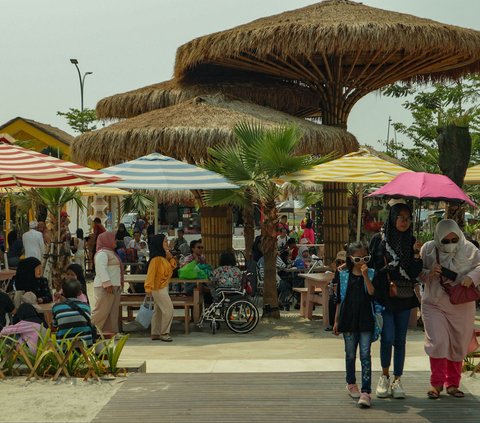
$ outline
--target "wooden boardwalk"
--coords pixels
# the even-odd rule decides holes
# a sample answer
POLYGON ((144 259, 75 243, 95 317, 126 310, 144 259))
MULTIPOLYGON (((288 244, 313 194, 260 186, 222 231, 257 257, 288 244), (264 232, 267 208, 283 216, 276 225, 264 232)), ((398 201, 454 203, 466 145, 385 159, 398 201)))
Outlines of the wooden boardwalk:
MULTIPOLYGON (((385 399, 381 400, 374 397, 372 409, 359 409, 356 404, 345 392, 344 372, 310 372, 302 373, 196 374, 133 374, 92 422, 98 423, 189 422, 217 422, 221 423, 238 422, 296 422, 415 423, 480 423, 480 402, 469 392, 463 400, 444 395, 439 400, 431 400, 426 397, 429 374, 425 372, 410 372, 402 378, 408 395, 407 399, 401 400, 385 399)), ((373 379, 375 387, 380 374, 374 374, 373 379)))

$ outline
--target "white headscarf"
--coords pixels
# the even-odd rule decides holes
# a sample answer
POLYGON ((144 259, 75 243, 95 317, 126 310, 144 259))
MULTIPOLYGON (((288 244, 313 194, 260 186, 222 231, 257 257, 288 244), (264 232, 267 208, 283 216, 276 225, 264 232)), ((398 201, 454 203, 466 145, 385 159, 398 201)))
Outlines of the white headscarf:
POLYGON ((440 264, 458 273, 466 273, 471 269, 475 254, 476 248, 472 243, 467 240, 456 222, 450 219, 440 220, 435 229, 434 236, 434 244, 439 253, 440 264), (451 233, 455 233, 459 239, 454 252, 446 252, 446 245, 441 243, 441 240, 451 233))

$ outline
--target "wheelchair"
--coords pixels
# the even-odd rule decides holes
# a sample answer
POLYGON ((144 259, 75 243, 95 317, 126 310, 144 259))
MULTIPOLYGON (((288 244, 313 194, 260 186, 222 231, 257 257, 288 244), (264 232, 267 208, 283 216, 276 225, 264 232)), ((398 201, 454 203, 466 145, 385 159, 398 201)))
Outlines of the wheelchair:
POLYGON ((211 333, 215 335, 220 326, 222 320, 232 332, 239 334, 245 334, 251 332, 258 324, 260 315, 256 306, 246 297, 245 292, 234 288, 216 288, 214 302, 204 309, 197 326, 202 329, 205 321, 210 322, 211 333))

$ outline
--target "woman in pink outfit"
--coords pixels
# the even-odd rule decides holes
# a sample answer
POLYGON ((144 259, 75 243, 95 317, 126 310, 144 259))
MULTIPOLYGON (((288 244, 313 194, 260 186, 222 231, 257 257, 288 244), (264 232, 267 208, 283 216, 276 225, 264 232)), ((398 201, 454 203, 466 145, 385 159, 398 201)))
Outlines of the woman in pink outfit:
POLYGON ((480 252, 473 244, 466 240, 462 232, 455 221, 448 219, 439 222, 436 227, 433 241, 428 242, 422 247, 421 254, 423 261, 423 270, 420 277, 425 286, 422 301, 422 315, 425 331, 425 350, 430 358, 431 375, 430 380, 431 388, 427 395, 433 399, 438 398, 444 386, 449 395, 456 397, 463 397, 464 393, 459 389, 463 359, 467 354, 478 346, 474 332, 475 302, 471 302, 457 305, 451 304, 448 295, 443 288, 441 283, 447 283, 453 285, 460 284, 467 287, 472 285, 479 286, 480 282, 480 252), (443 272, 442 267, 456 273, 443 272))

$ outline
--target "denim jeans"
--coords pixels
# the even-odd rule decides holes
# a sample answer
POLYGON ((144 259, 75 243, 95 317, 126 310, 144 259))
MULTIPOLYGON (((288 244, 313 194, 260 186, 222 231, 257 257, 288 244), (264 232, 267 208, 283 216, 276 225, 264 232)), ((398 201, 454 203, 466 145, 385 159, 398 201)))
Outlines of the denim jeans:
POLYGON ((405 351, 407 331, 409 322, 410 313, 410 309, 394 312, 385 310, 382 314, 383 316, 383 327, 381 337, 380 348, 381 364, 382 368, 389 368, 391 363, 392 347, 394 347, 394 356, 393 360, 394 376, 402 377, 405 359, 405 351))
POLYGON ((371 332, 352 332, 348 333, 344 333, 343 335, 345 343, 346 363, 346 380, 347 384, 355 384, 356 382, 355 367, 357 347, 360 346, 360 357, 362 377, 362 381, 361 392, 371 393, 371 332))

